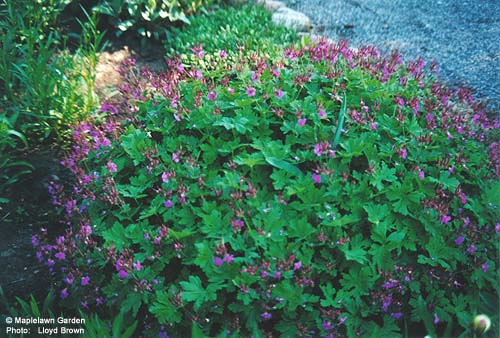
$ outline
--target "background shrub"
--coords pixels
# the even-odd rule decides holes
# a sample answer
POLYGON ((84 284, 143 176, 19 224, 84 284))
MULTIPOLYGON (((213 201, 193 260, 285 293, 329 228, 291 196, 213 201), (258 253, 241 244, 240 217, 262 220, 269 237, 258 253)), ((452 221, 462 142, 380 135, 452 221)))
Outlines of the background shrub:
POLYGON ((161 74, 134 70, 134 62, 127 62, 129 85, 122 87, 122 101, 101 107, 108 116, 106 123, 84 123, 74 129, 74 148, 63 162, 78 178, 72 194, 61 194, 63 187, 53 183, 54 204, 60 205, 71 228, 51 242, 44 231, 33 239, 40 259, 61 277, 59 296, 71 305, 83 302, 89 309, 140 312, 145 320, 144 332, 178 335, 189 331, 202 335, 262 336, 266 334, 316 336, 332 336, 469 335, 472 315, 486 311, 497 323, 498 267, 499 199, 498 121, 491 121, 473 102, 467 90, 451 91, 423 74, 424 61, 403 63, 397 53, 382 58, 371 46, 352 51, 345 43, 331 44, 323 40, 309 46, 286 48, 281 59, 269 59, 253 54, 230 59, 223 55, 203 69, 198 66, 207 57, 196 47, 193 53, 200 61, 190 65, 175 59, 168 62, 169 70, 161 74))
POLYGON ((87 16, 85 22, 80 22, 81 28, 80 47, 71 54, 64 50, 64 39, 55 25, 68 1, 1 1, 0 6, 0 139, 0 188, 1 194, 0 201, 7 202, 6 193, 17 180, 33 168, 29 161, 21 160, 37 145, 58 141, 61 146, 68 140, 69 126, 85 119, 96 107, 97 99, 93 91, 98 50, 102 44, 102 35, 96 29, 96 18, 87 16))
POLYGON ((92 8, 95 12, 103 14, 108 18, 108 22, 115 28, 116 35, 119 36, 125 32, 132 32, 144 37, 157 39, 164 38, 168 31, 170 24, 180 22, 190 24, 188 17, 203 8, 212 5, 218 1, 214 0, 197 0, 193 1, 183 0, 124 0, 101 0, 92 8))
POLYGON ((189 25, 172 29, 172 33, 166 41, 167 56, 172 58, 176 55, 180 56, 184 62, 194 63, 203 61, 208 63, 217 57, 222 50, 230 54, 252 53, 256 53, 267 57, 267 58, 281 54, 283 47, 296 41, 296 32, 281 26, 274 25, 271 21, 271 13, 261 6, 245 5, 240 7, 230 7, 202 14, 192 18, 189 25), (202 59, 194 57, 192 49, 201 46, 207 57, 202 59))

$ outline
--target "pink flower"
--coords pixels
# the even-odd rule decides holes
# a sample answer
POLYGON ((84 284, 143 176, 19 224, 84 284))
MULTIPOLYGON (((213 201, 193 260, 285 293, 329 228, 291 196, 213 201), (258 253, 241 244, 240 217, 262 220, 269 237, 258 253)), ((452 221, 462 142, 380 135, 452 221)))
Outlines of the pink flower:
POLYGON ((373 122, 372 124, 371 122, 370 129, 372 130, 376 130, 378 125, 378 124, 377 122, 373 122))
POLYGON ((205 56, 205 52, 204 51, 202 45, 198 44, 191 48, 190 49, 196 57, 201 59, 202 58, 205 56))
POLYGON ((402 159, 406 159, 407 157, 407 151, 406 147, 402 147, 404 148, 399 149, 397 153, 399 154, 402 159))
POLYGON ((228 88, 229 95, 230 93, 231 95, 234 94, 234 89, 230 88, 228 88))
POLYGON ((179 163, 180 160, 179 155, 178 153, 173 153, 172 155, 172 159, 175 163, 179 163))
POLYGON ((207 99, 212 101, 215 100, 216 96, 216 93, 214 91, 210 91, 207 96, 207 99))
POLYGON ((225 50, 220 50, 219 52, 219 56, 223 59, 227 57, 227 54, 225 50))
POLYGON ((138 261, 137 260, 134 264, 134 266, 138 272, 139 271, 142 269, 142 266, 140 262, 138 261))
POLYGON ((283 91, 280 89, 278 89, 274 91, 274 93, 276 97, 276 98, 281 99, 283 96, 283 91))
POLYGON ((225 260, 223 261, 229 264, 233 262, 234 258, 234 256, 229 254, 226 254, 223 260, 225 260))
POLYGON ((422 170, 420 171, 419 172, 418 176, 420 180, 423 180, 425 176, 424 170, 423 172, 422 170))
POLYGON ((169 182, 168 174, 165 172, 163 172, 161 178, 162 178, 162 182, 167 183, 169 182))
POLYGON ((301 261, 299 261, 295 263, 293 269, 295 271, 300 270, 302 265, 301 261))
POLYGON ((312 176, 312 178, 315 184, 317 184, 321 183, 321 175, 319 174, 313 173, 312 176))
POLYGON ((297 121, 298 126, 302 127, 306 124, 307 120, 308 119, 302 118, 298 119, 298 123, 297 121))
POLYGON ((219 257, 215 257, 213 260, 213 264, 217 267, 219 267, 223 265, 223 260, 219 257))
POLYGON ((326 116, 326 111, 324 109, 320 109, 318 112, 318 117, 321 118, 325 118, 326 116))
POLYGON ((109 161, 106 166, 106 167, 110 173, 115 173, 117 171, 117 167, 116 164, 110 161, 109 161))
POLYGON ((250 88, 247 88, 246 93, 248 97, 252 97, 256 95, 256 89, 252 87, 248 87, 250 88))

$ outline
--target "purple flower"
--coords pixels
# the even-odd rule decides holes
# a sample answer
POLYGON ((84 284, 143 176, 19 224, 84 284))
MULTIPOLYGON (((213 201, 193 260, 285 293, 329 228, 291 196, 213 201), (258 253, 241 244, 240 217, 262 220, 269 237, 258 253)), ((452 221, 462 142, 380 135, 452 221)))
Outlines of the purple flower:
POLYGON ((229 254, 226 254, 223 260, 225 260, 223 261, 229 264, 233 262, 234 258, 234 256, 229 254))
POLYGON ((223 264, 223 260, 219 257, 215 257, 213 260, 213 264, 218 267, 222 266, 223 264))
POLYGON ((323 329, 327 331, 332 330, 334 327, 330 321, 323 321, 322 324, 323 329))
POLYGON ((61 289, 60 295, 61 299, 64 299, 68 297, 69 295, 69 293, 67 289, 66 288, 62 290, 61 289))
POLYGON ((272 314, 268 313, 269 312, 265 312, 260 315, 263 319, 268 320, 272 318, 272 314))
POLYGON ((326 111, 324 109, 320 109, 318 112, 318 117, 321 118, 325 118, 326 116, 326 111))
POLYGON ((274 93, 276 97, 276 98, 281 99, 283 96, 283 91, 280 89, 278 89, 274 91, 274 93))
POLYGON ((247 88, 246 93, 248 97, 252 97, 256 95, 256 89, 252 87, 248 87, 250 88, 247 88))
POLYGON ((434 315, 434 321, 433 321, 436 326, 440 321, 440 319, 436 313, 434 315))
POLYGON ((301 261, 299 261, 295 263, 293 269, 295 271, 300 270, 302 265, 301 261))
POLYGON ((160 331, 159 336, 159 338, 169 338, 168 334, 166 332, 162 331, 160 331))
POLYGON ((214 91, 210 91, 207 96, 207 99, 212 101, 215 100, 216 96, 216 93, 214 91))
POLYGON ((134 264, 134 266, 138 272, 139 271, 142 269, 142 266, 140 262, 138 261, 137 260, 134 264))
POLYGON ((38 237, 37 235, 33 235, 31 241, 32 245, 35 247, 37 247, 38 246, 40 242, 39 243, 38 237))
POLYGON ((55 254, 55 258, 59 259, 60 260, 64 260, 65 258, 65 253, 61 252, 59 252, 55 254))
POLYGON ((389 307, 392 303, 392 294, 389 294, 384 300, 382 306, 382 310, 386 313, 389 307))
POLYGON ((230 95, 234 94, 234 89, 229 87, 227 90, 228 90, 229 94, 232 94, 230 95))
POLYGON ((370 129, 372 130, 376 130, 378 125, 378 124, 377 122, 373 122, 372 124, 371 122, 370 129))
POLYGON ((170 200, 168 200, 164 202, 164 206, 167 208, 169 208, 173 207, 173 202, 170 200))
POLYGON ((103 103, 101 106, 101 111, 104 112, 109 112, 114 115, 118 114, 118 107, 117 107, 114 105, 107 103, 103 103))
POLYGON ((467 248, 467 252, 472 253, 473 253, 478 249, 473 245, 472 245, 467 248))
POLYGON ((460 236, 455 239, 455 243, 456 245, 460 245, 464 242, 465 238, 462 236, 460 236))
POLYGON ((308 119, 303 118, 299 118, 297 123, 298 125, 298 126, 302 127, 306 124, 307 120, 308 119))
POLYGON ((225 50, 220 50, 219 52, 219 56, 223 59, 227 57, 227 54, 225 50))
POLYGON ((495 231, 497 234, 500 233, 500 223, 497 223, 495 227, 495 231))
POLYGON ((67 284, 71 285, 72 284, 74 280, 72 275, 68 275, 64 280, 67 284))
POLYGON ((124 271, 125 270, 120 270, 118 273, 119 277, 123 279, 128 277, 128 272, 124 271))
POLYGON ((275 271, 274 274, 274 278, 279 280, 280 278, 281 280, 281 272, 279 271, 275 271))
POLYGON ((425 178, 425 174, 424 171, 420 170, 418 176, 420 180, 423 180, 425 178))
POLYGON ((312 178, 315 184, 320 184, 321 182, 321 175, 319 174, 313 173, 312 176, 312 178))
POLYGON ((482 271, 486 273, 489 269, 489 265, 488 263, 484 263, 483 265, 482 263, 482 271))
POLYGON ((264 270, 262 270, 261 273, 261 278, 267 278, 268 274, 268 272, 264 270))
POLYGON ((451 216, 447 215, 443 215, 442 217, 441 215, 440 222, 442 224, 447 224, 452 219, 451 216))
POLYGON ((399 312, 395 312, 397 313, 391 313, 391 317, 396 318, 394 319, 399 319, 403 317, 403 313, 399 312))
POLYGON ((403 107, 405 106, 405 102, 403 98, 399 97, 397 97, 395 101, 395 102, 398 106, 403 107))
POLYGON ((84 286, 88 285, 90 281, 90 277, 89 276, 85 276, 83 277, 82 277, 81 281, 81 285, 84 286))

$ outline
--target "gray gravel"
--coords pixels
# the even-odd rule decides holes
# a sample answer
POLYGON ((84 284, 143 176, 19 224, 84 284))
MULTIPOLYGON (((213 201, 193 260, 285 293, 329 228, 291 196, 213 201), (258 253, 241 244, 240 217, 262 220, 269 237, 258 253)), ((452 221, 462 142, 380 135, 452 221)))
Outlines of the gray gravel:
POLYGON ((289 7, 308 15, 316 25, 315 33, 327 36, 335 40, 348 39, 353 47, 363 44, 375 45, 382 51, 386 52, 393 49, 398 49, 406 60, 422 57, 428 62, 436 60, 441 79, 453 87, 466 86, 472 89, 475 97, 489 101, 489 107, 499 106, 500 102, 500 0, 286 0, 282 0, 289 7))

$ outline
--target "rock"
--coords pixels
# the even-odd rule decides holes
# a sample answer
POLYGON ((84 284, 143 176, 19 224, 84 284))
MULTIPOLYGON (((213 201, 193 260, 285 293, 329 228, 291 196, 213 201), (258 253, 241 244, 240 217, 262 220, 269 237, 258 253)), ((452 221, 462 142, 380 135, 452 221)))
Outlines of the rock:
POLYGON ((273 12, 272 19, 273 23, 283 25, 287 27, 295 30, 299 32, 307 31, 311 31, 313 26, 311 20, 304 14, 300 12, 290 9, 286 7, 283 7, 278 9, 274 14, 273 12))
POLYGON ((272 0, 257 0, 256 3, 258 5, 263 5, 266 10, 273 12, 275 12, 282 8, 286 7, 285 3, 284 3, 280 1, 272 0))

